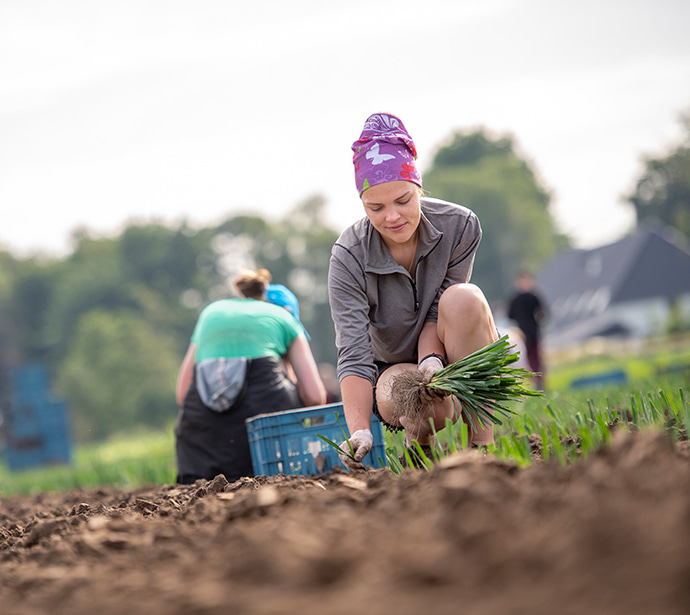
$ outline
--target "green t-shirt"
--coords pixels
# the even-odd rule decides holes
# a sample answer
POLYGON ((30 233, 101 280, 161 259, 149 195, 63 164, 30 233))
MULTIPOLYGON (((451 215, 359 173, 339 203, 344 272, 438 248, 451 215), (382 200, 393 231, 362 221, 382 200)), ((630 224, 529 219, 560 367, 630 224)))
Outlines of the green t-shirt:
POLYGON ((286 309, 265 301, 250 299, 227 299, 211 303, 201 312, 191 339, 196 347, 195 361, 199 362, 207 359, 244 357, 253 358, 272 356, 278 359, 286 354, 290 345, 303 329, 297 321, 286 309))

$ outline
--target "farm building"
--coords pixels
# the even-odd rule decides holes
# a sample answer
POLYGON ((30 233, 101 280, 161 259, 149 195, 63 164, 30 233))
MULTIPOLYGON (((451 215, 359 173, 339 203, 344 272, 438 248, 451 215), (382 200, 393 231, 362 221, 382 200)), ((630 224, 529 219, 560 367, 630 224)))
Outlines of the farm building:
POLYGON ((550 261, 538 277, 538 286, 548 308, 548 319, 544 329, 544 345, 550 348, 560 348, 577 344, 594 337, 615 337, 629 339, 642 339, 666 332, 671 322, 690 323, 690 241, 673 229, 656 223, 640 227, 633 233, 616 242, 593 249, 567 251, 559 254, 550 261))

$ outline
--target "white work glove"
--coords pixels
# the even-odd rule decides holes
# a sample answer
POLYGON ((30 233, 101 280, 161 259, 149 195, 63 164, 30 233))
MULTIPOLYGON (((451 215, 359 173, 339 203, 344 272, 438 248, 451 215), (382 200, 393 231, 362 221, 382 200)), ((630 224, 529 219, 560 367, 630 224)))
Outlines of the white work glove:
POLYGON ((341 443, 340 448, 349 455, 339 454, 339 458, 345 467, 352 472, 362 471, 366 468, 361 461, 371 449, 373 445, 373 435, 369 429, 355 431, 349 438, 341 443), (354 459, 349 456, 350 450, 350 446, 352 447, 354 459))
POLYGON ((419 363, 418 370, 424 375, 424 383, 430 382, 435 373, 444 368, 443 363, 439 357, 435 356, 428 356, 419 363))

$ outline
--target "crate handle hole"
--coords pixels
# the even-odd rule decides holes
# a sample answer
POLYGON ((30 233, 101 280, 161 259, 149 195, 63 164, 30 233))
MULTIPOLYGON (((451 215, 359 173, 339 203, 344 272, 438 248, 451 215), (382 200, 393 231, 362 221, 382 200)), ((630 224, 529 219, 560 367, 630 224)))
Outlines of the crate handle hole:
POLYGON ((324 416, 316 416, 314 417, 310 417, 306 418, 301 421, 301 425, 305 428, 307 428, 324 424, 324 416))

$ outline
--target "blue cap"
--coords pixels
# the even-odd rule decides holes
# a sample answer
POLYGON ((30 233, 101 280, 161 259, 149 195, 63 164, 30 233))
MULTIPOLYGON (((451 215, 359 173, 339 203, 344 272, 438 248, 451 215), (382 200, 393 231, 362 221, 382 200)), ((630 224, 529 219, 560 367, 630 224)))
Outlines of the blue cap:
POLYGON ((284 308, 293 315, 300 324, 308 340, 311 338, 300 320, 299 309, 299 304, 295 295, 285 286, 281 284, 270 284, 267 289, 266 294, 267 301, 284 308))

